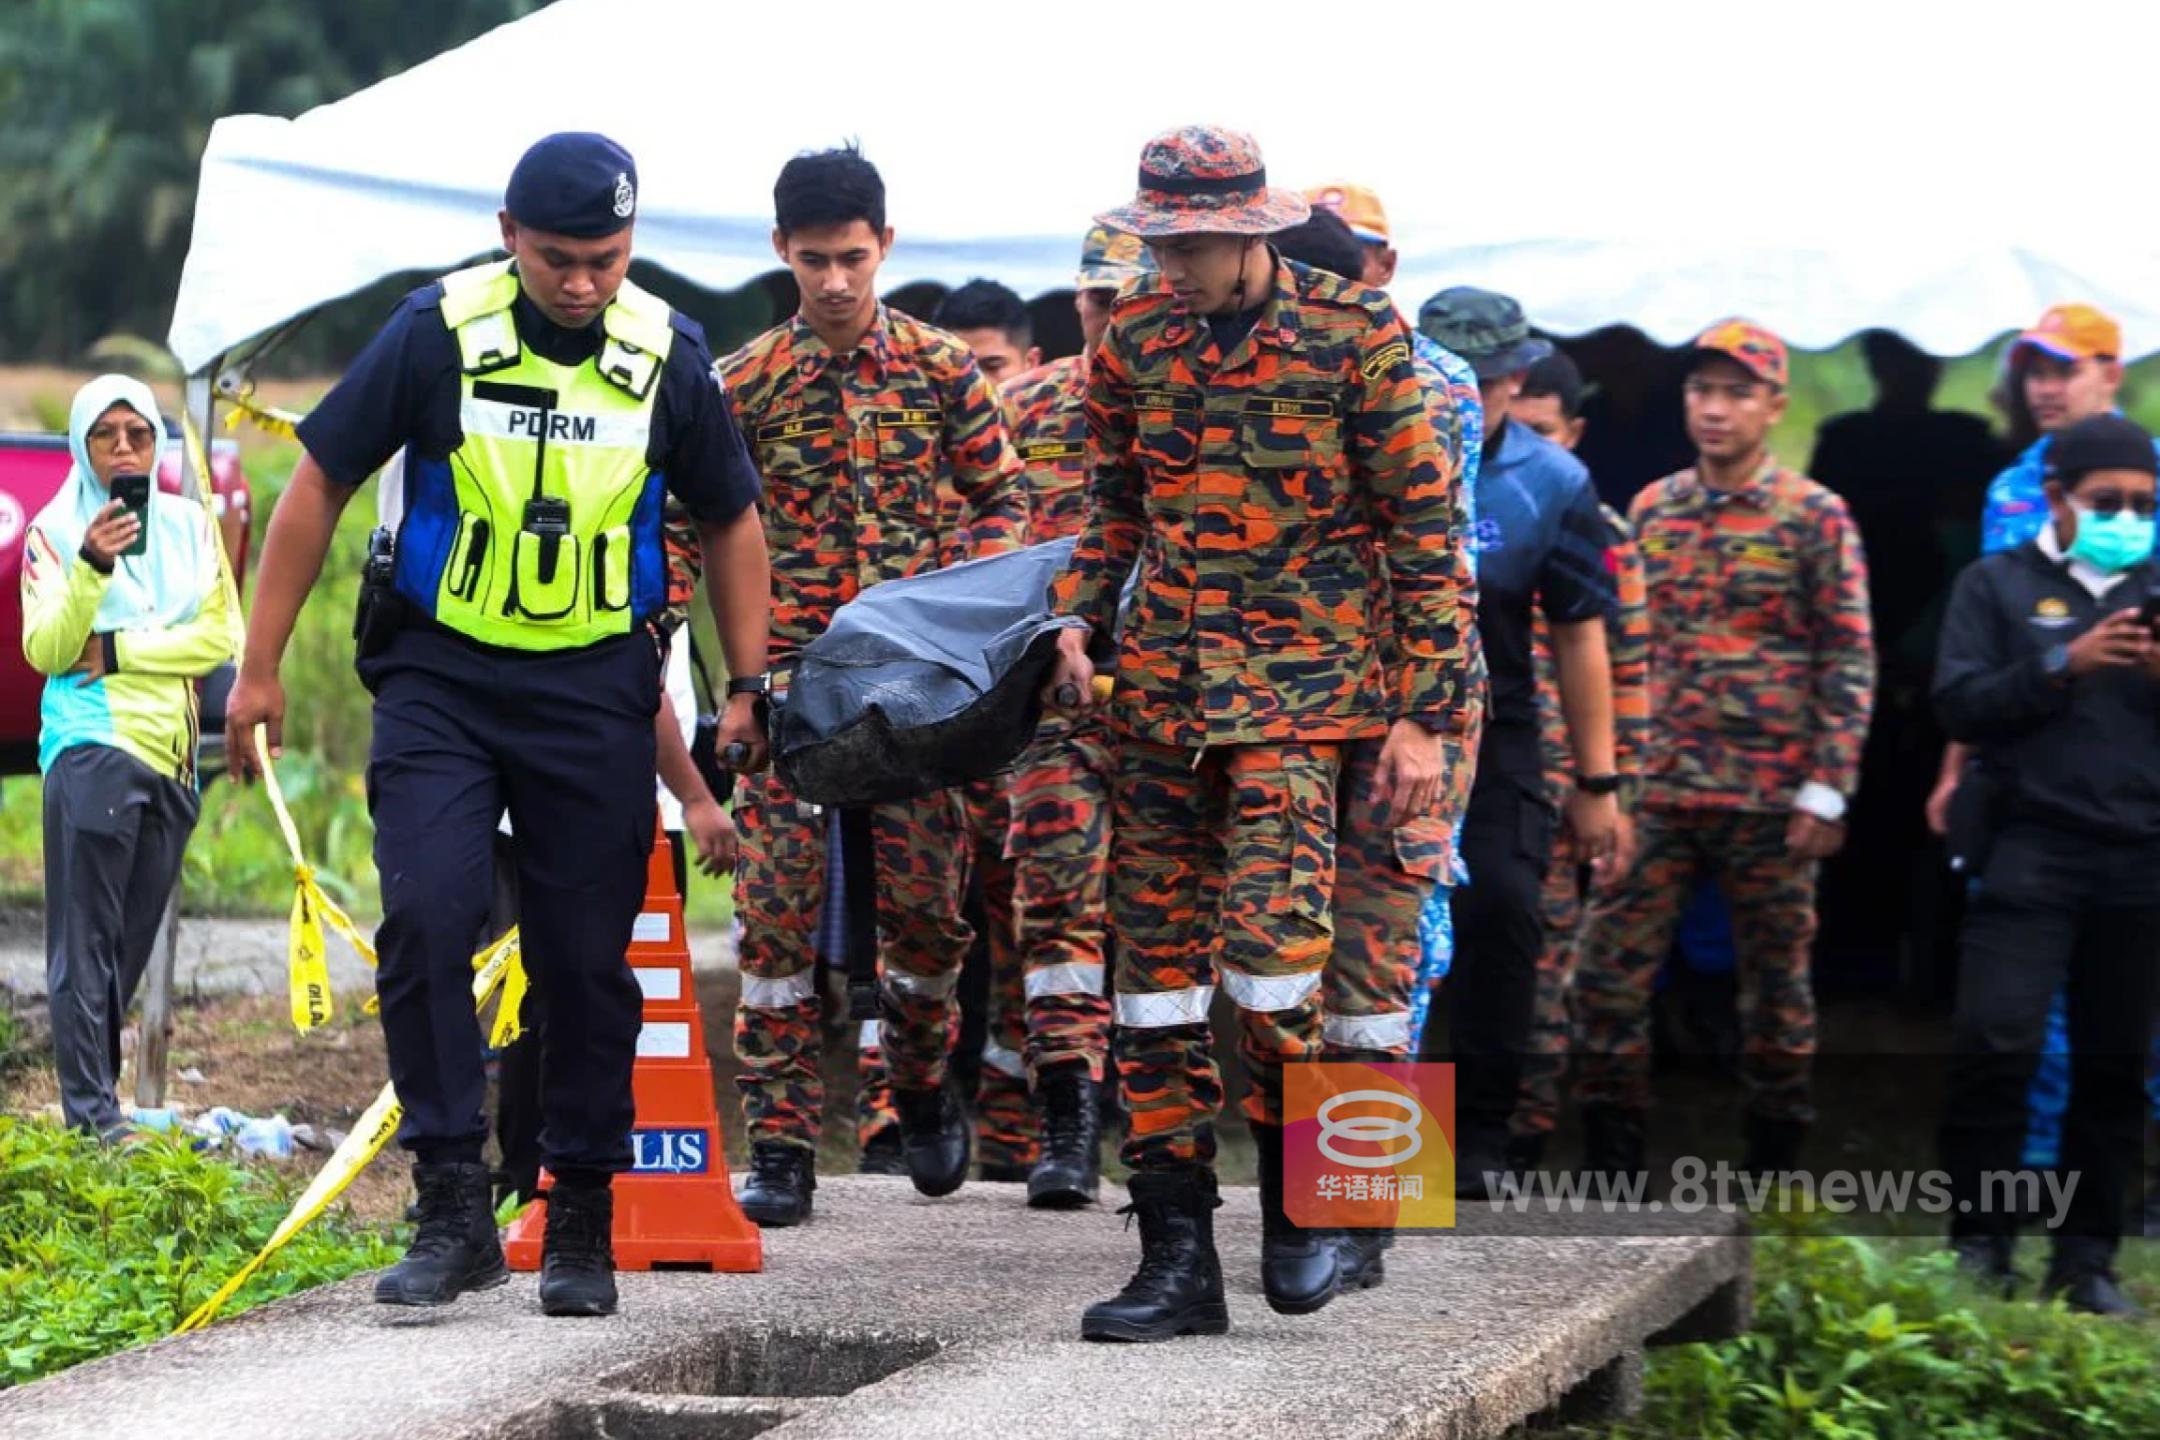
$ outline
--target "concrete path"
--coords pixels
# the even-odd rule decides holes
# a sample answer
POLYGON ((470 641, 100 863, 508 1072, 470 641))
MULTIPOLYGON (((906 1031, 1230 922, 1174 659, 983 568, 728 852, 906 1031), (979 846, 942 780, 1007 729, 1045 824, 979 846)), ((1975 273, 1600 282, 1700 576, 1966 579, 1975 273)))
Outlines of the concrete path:
POLYGON ((1600 1237, 1579 1218, 1536 1235, 1473 1220, 1453 1234, 1404 1237, 1388 1257, 1386 1284, 1299 1319, 1272 1315, 1258 1293, 1256 1192, 1230 1190, 1217 1222, 1231 1287, 1232 1334, 1153 1346, 1094 1346, 1077 1340, 1078 1310, 1122 1284, 1138 1251, 1109 1208, 1062 1215, 1025 1211, 1013 1187, 973 1185, 945 1201, 920 1200, 902 1179, 822 1178, 813 1225, 768 1233, 763 1275, 624 1275, 624 1313, 604 1322, 541 1318, 530 1275, 436 1313, 382 1309, 361 1279, 0 1395, 0 1432, 16 1440, 147 1440, 218 1435, 387 1440, 613 1440, 764 1436, 774 1440, 952 1440, 1020 1436, 1033 1440, 1311 1440, 1315 1437, 1491 1437, 1554 1407, 1583 1420, 1625 1409, 1637 1395, 1645 1341, 1728 1335, 1747 1315, 1748 1242, 1734 1234, 1687 1234, 1638 1218, 1600 1237))
MULTIPOLYGON (((184 996, 283 994, 287 989, 288 923, 283 919, 239 919, 192 917, 181 921, 175 967, 175 993, 184 996)), ((0 911, 0 986, 23 998, 43 998, 46 988, 42 912, 31 910, 0 911)), ((372 974, 347 943, 332 935, 328 943, 332 985, 339 992, 372 990, 372 974)), ((730 931, 710 929, 692 931, 693 965, 699 969, 734 967, 734 942, 730 931)))

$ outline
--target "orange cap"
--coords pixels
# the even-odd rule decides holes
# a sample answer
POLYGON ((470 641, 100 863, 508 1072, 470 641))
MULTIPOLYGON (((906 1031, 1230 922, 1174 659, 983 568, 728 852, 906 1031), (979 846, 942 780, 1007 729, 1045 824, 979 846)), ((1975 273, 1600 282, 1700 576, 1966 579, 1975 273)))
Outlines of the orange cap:
POLYGON ((2033 346, 2065 361, 2099 358, 2119 358, 2122 353, 2121 327, 2114 319, 2092 306, 2080 303, 2053 306, 2047 310, 2035 325, 2021 334, 2011 349, 2013 355, 2024 346, 2033 346))
POLYGON ((1738 363, 1761 380, 1782 389, 1789 383, 1789 361, 1786 347, 1780 338, 1766 328, 1743 319, 1735 318, 1720 322, 1701 333, 1691 346, 1696 353, 1708 352, 1724 356, 1738 363))
POLYGON ((1390 228, 1385 211, 1377 194, 1369 188, 1351 184, 1331 184, 1306 190, 1305 197, 1311 205, 1335 211, 1361 241, 1385 245, 1391 242, 1390 228))

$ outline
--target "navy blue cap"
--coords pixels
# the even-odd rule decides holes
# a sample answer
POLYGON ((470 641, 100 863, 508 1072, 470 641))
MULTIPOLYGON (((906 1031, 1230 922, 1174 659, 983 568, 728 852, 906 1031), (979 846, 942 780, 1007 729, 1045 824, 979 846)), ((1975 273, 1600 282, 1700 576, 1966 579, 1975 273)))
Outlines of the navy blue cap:
POLYGON ((514 169, 505 193, 504 207, 520 226, 580 239, 604 238, 630 226, 636 214, 637 171, 630 153, 609 138, 594 133, 565 132, 546 136, 529 147, 514 169))
POLYGON ((2055 433, 2049 443, 2044 462, 2047 474, 2070 486, 2094 470, 2129 470, 2151 475, 2160 472, 2160 457, 2156 457, 2153 437, 2146 430, 2119 414, 2106 413, 2085 419, 2055 433))

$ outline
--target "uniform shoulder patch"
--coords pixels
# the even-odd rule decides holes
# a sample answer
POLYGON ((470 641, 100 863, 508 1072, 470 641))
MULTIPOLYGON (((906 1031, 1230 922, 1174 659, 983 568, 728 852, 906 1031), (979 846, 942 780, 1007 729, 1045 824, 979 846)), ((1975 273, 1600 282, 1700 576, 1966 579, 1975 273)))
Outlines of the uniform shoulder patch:
POLYGON ((1362 363, 1360 370, 1365 379, 1372 380, 1396 366, 1409 360, 1411 355, 1410 347, 1406 342, 1396 341, 1385 346, 1362 363))

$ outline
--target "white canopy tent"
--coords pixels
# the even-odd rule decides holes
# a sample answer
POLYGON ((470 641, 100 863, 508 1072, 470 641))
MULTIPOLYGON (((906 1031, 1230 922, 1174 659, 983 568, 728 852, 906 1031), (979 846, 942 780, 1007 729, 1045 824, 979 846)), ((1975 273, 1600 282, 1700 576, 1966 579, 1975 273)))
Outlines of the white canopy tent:
POLYGON ((1881 324, 1940 354, 1964 353, 2062 299, 2090 300, 2122 318, 2134 354, 2160 349, 2160 259, 2135 112, 2160 36, 2160 10, 2148 5, 2004 6, 1839 0, 1803 7, 1553 0, 1471 8, 1396 0, 1339 8, 1258 0, 1085 11, 1005 0, 837 1, 809 9, 703 0, 564 0, 375 86, 291 120, 236 115, 212 130, 170 345, 200 378, 280 325, 392 273, 444 267, 490 246, 504 179, 525 145, 549 130, 600 129, 631 148, 641 172, 637 253, 696 284, 730 289, 772 269, 770 182, 789 154, 855 137, 885 174, 898 241, 884 283, 995 276, 1030 294, 1068 285, 1090 214, 1127 199, 1146 136, 1174 124, 1213 120, 1253 131, 1279 184, 1356 180, 1379 190, 1404 259, 1393 291, 1407 309, 1444 284, 1473 282, 1516 294, 1539 325, 1566 334, 1626 321, 1669 343, 1724 315, 1743 312, 1811 348, 1881 324))

